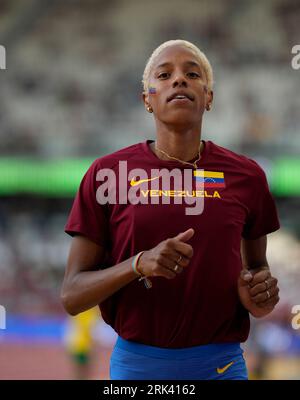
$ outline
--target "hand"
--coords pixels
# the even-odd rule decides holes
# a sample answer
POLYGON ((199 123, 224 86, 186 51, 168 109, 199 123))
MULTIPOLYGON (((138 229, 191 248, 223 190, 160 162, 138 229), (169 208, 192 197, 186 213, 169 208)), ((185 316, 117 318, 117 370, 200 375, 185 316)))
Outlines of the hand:
POLYGON ((238 292, 240 300, 244 307, 256 318, 264 317, 272 311, 279 300, 279 289, 277 285, 277 279, 272 276, 268 267, 264 266, 256 269, 248 270, 243 269, 238 280, 238 292))
POLYGON ((192 246, 186 243, 194 234, 194 230, 191 228, 174 237, 163 241, 152 249, 143 253, 138 263, 138 269, 144 276, 161 276, 170 279, 174 278, 188 266, 193 255, 193 250, 192 246))

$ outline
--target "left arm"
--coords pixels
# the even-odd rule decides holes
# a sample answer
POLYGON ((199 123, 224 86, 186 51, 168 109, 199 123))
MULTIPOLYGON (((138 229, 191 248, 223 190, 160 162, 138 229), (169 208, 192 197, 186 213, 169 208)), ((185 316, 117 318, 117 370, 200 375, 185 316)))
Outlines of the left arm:
POLYGON ((253 316, 258 318, 263 317, 270 313, 278 302, 279 300, 279 289, 277 285, 277 279, 272 276, 270 270, 266 256, 267 236, 265 235, 257 239, 251 240, 242 239, 241 244, 241 254, 243 266, 243 269, 238 281, 238 292, 240 300, 243 305, 253 316))

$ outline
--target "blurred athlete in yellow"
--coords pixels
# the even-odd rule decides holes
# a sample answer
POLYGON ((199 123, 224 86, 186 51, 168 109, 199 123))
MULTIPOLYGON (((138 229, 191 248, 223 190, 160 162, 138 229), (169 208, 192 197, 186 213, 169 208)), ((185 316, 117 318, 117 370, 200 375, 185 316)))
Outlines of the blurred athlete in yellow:
POLYGON ((94 345, 93 336, 93 332, 96 325, 99 322, 100 312, 98 307, 95 307, 70 318, 67 323, 67 329, 65 339, 67 350, 71 356, 75 370, 74 375, 75 379, 79 379, 83 380, 89 378, 92 353, 92 350, 94 345))

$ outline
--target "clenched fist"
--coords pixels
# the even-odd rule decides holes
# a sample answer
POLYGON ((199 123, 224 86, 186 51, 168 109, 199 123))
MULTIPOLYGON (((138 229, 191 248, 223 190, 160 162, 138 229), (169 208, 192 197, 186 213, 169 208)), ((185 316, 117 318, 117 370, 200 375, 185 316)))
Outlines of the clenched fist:
POLYGON ((272 276, 269 267, 265 266, 260 268, 250 270, 242 270, 241 274, 238 281, 238 291, 240 300, 244 307, 256 318, 264 317, 272 311, 279 300, 279 289, 277 283, 277 279, 272 276))
POLYGON ((167 239, 159 243, 157 246, 150 250, 144 252, 139 260, 138 267, 139 271, 144 275, 150 277, 160 276, 169 279, 173 279, 188 266, 193 255, 193 249, 190 244, 186 243, 194 234, 194 230, 191 228, 183 232, 172 238, 167 239))

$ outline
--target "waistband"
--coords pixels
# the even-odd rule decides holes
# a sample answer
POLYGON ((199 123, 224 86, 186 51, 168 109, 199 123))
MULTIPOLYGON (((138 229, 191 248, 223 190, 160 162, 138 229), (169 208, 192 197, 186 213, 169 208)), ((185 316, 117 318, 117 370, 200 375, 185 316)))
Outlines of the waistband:
POLYGON ((129 341, 118 336, 115 346, 116 349, 122 349, 134 353, 146 356, 159 358, 170 359, 200 358, 206 359, 208 358, 212 359, 230 356, 237 356, 243 353, 239 342, 231 343, 210 344, 177 349, 170 349, 147 345, 131 341, 129 341))

